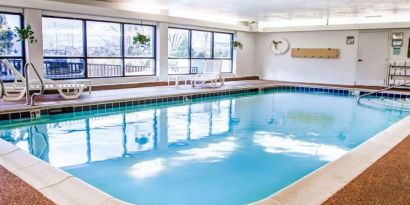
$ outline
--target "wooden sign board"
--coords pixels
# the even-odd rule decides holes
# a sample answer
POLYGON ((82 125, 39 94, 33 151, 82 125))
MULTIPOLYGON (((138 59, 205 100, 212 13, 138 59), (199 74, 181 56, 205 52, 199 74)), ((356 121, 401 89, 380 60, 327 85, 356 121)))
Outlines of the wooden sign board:
POLYGON ((338 58, 339 56, 339 49, 331 48, 292 48, 291 51, 291 56, 297 58, 338 58))

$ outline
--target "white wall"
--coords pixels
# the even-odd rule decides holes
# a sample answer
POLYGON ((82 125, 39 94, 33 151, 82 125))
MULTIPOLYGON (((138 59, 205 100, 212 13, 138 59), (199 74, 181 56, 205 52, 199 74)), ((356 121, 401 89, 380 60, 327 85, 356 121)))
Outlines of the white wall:
POLYGON ((350 85, 354 83, 356 62, 357 44, 351 45, 346 45, 346 36, 354 36, 357 40, 358 31, 322 31, 320 32, 299 32, 277 33, 258 33, 256 41, 256 66, 260 69, 259 72, 263 79, 283 81, 306 82, 340 84, 345 84, 350 85), (290 51, 283 55, 276 56, 270 49, 271 41, 278 38, 285 38, 289 41, 291 48, 340 48, 340 58, 336 59, 300 58, 291 58, 290 51))
POLYGON ((256 48, 256 33, 246 32, 237 32, 236 36, 236 40, 240 41, 243 45, 244 46, 242 50, 240 49, 235 49, 234 53, 236 53, 234 61, 237 65, 233 67, 237 70, 234 71, 236 75, 236 76, 240 77, 241 76, 252 76, 258 74, 258 70, 256 66, 255 65, 255 55, 257 51, 256 48))
MULTIPOLYGON (((378 71, 379 73, 365 74, 357 75, 357 62, 359 35, 360 32, 378 32, 383 31, 388 32, 388 40, 389 46, 385 47, 388 49, 388 58, 386 61, 386 69, 388 65, 388 61, 410 61, 407 56, 410 34, 410 29, 385 29, 381 30, 350 30, 328 31, 307 31, 258 33, 256 37, 256 45, 255 52, 256 66, 259 70, 258 74, 260 75, 262 79, 284 81, 334 84, 353 85, 357 82, 361 85, 376 85, 374 82, 382 82, 377 85, 382 85, 386 76, 386 71, 378 71), (336 59, 302 58, 292 58, 289 52, 281 56, 276 56, 271 52, 269 48, 271 41, 276 38, 286 38, 290 43, 290 48, 336 48, 340 49, 340 57, 336 59), (393 55, 393 50, 391 47, 391 32, 404 32, 404 43, 400 55, 393 55), (346 36, 355 36, 355 45, 346 45, 346 36), (374 79, 375 76, 381 79, 374 79)), ((373 70, 370 68, 365 70, 373 70)))

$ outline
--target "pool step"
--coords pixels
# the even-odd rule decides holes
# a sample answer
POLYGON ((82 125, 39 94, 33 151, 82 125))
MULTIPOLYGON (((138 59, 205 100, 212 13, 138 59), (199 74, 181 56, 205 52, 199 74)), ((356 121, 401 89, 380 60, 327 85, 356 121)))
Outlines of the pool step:
POLYGON ((410 111, 410 99, 408 98, 396 98, 376 97, 367 97, 369 98, 364 98, 360 100, 360 104, 370 107, 382 109, 390 109, 406 111, 410 111))

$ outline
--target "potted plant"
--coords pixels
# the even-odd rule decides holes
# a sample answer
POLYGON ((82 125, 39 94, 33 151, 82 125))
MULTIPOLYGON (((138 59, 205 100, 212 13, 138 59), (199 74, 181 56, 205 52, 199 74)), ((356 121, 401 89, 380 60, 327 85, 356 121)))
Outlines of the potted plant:
POLYGON ((145 35, 138 33, 137 35, 133 37, 133 44, 136 45, 149 45, 151 39, 145 35))
POLYGON ((14 36, 17 37, 17 41, 21 41, 25 43, 25 50, 27 54, 27 63, 31 62, 30 61, 29 59, 28 44, 36 43, 37 41, 37 40, 34 35, 34 32, 29 24, 27 24, 21 28, 17 27, 15 27, 15 32, 14 36))
POLYGON ((34 35, 34 32, 29 24, 26 24, 28 25, 22 28, 16 27, 15 28, 16 33, 15 35, 18 39, 18 41, 23 41, 28 40, 28 43, 36 43, 37 41, 37 40, 34 35))
POLYGON ((238 48, 242 50, 243 48, 243 44, 241 42, 237 41, 233 41, 233 46, 236 50, 238 48))
MULTIPOLYGON (((17 41, 21 41, 24 42, 25 46, 25 50, 27 54, 27 61, 24 67, 24 74, 27 75, 28 70, 30 64, 32 65, 29 58, 28 45, 37 42, 37 40, 34 35, 34 32, 29 24, 24 24, 26 25, 21 28, 17 27, 15 27, 15 33, 16 31, 15 37, 17 37, 17 41)), ((34 101, 30 101, 30 95, 29 89, 26 94, 26 104, 29 105, 34 105, 34 101)), ((27 89, 29 87, 29 83, 28 79, 29 79, 26 75, 25 85, 27 89)), ((44 90, 42 87, 39 93, 41 95, 43 94, 44 90)), ((34 70, 37 75, 38 75, 38 71, 34 70)), ((37 94, 33 94, 33 96, 35 95, 37 94)), ((41 82, 41 77, 40 80, 41 82)))

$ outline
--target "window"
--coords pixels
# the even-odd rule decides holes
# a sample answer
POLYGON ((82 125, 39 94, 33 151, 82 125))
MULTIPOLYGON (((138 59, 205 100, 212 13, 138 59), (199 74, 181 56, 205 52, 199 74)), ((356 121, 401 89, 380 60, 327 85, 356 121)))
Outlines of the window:
POLYGON ((192 32, 192 37, 191 50, 192 58, 211 58, 212 34, 211 32, 193 31, 192 32))
POLYGON ((203 69, 206 60, 218 60, 222 61, 222 72, 232 72, 232 45, 233 35, 228 33, 222 33, 174 28, 170 28, 168 31, 168 74, 194 74, 199 72, 203 69))
POLYGON ((87 69, 88 77, 110 77, 121 76, 123 75, 122 62, 121 57, 122 59, 122 39, 121 24, 117 23, 106 22, 90 21, 86 21, 87 29, 87 69))
POLYGON ((82 20, 55 18, 44 17, 42 20, 43 30, 43 46, 44 60, 45 78, 50 79, 60 79, 81 78, 85 78, 84 40, 83 36, 84 30, 82 20))
POLYGON ((177 29, 169 29, 168 34, 168 54, 170 58, 189 58, 189 30, 177 29))
POLYGON ((24 61, 24 50, 23 43, 18 41, 14 34, 15 34, 14 27, 22 27, 22 17, 20 14, 0 13, 0 76, 1 80, 6 81, 11 81, 15 79, 11 71, 7 69, 5 65, 1 61, 4 59, 6 59, 12 64, 21 72, 23 71, 24 61))
POLYGON ((155 26, 139 25, 89 20, 60 18, 58 17, 43 17, 44 55, 45 77, 51 79, 90 78, 132 76, 155 75, 155 26), (150 42, 146 45, 133 45, 133 37, 138 34, 143 34, 150 38, 150 42))
POLYGON ((125 57, 125 76, 140 75, 155 75, 155 31, 154 27, 150 26, 124 24, 124 35, 125 57), (146 36, 150 39, 150 42, 146 45, 133 44, 133 37, 138 34, 142 34, 146 36))

